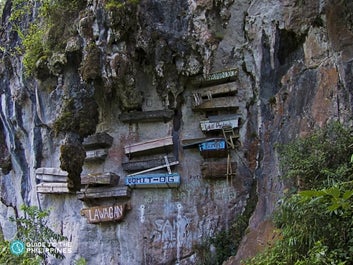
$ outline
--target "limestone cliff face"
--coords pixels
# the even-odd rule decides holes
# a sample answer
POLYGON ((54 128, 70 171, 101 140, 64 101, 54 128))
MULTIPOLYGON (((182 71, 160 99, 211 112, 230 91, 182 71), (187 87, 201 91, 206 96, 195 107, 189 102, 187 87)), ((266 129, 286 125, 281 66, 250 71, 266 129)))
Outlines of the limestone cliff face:
MULTIPOLYGON (((287 142, 331 120, 339 120, 351 126, 352 74, 353 43, 351 3, 347 1, 258 1, 254 0, 214 1, 96 1, 76 1, 79 5, 76 10, 63 15, 57 22, 62 26, 49 28, 42 39, 51 50, 37 59, 31 77, 24 75, 23 55, 17 53, 22 41, 15 29, 19 25, 26 28, 36 12, 18 24, 10 19, 13 12, 11 1, 6 2, 2 19, 1 48, 1 109, 0 161, 2 170, 1 185, 0 223, 6 239, 12 239, 16 229, 7 217, 22 214, 19 210, 21 204, 37 205, 44 209, 51 208, 50 225, 68 237, 74 249, 61 264, 70 264, 80 256, 93 264, 204 264, 204 252, 200 251, 205 241, 231 226, 244 212, 251 202, 258 201, 249 223, 249 233, 244 237, 237 256, 229 260, 229 264, 239 264, 239 260, 253 254, 271 238, 271 225, 268 220, 283 190, 275 144, 287 142), (180 163, 170 169, 180 175, 182 184, 177 188, 132 189, 130 196, 78 200, 83 176, 109 172, 119 175, 120 180, 115 187, 126 188, 124 180, 129 173, 128 163, 144 160, 161 159, 165 156, 173 157, 180 163), (206 179, 203 169, 206 163, 226 163, 227 158, 203 158, 197 148, 185 148, 185 140, 206 137, 223 137, 220 131, 211 134, 200 130, 200 120, 227 115, 239 116, 238 140, 235 150, 230 150, 230 161, 236 174, 232 178, 206 179), (230 101, 229 107, 198 109, 195 91, 207 102, 212 100, 209 95, 216 85, 202 87, 201 81, 212 77, 213 72, 223 73, 230 69, 236 69, 236 78, 224 81, 226 86, 237 91, 235 95, 230 92, 218 94, 217 98, 230 101), (37 168, 54 168, 68 172, 68 190, 65 194, 37 193, 37 168), (87 223, 87 219, 79 213, 81 209, 125 203, 131 208, 120 222, 87 223), (126 145, 167 137, 172 137, 173 145, 157 153, 130 155, 126 145), (108 133, 113 140, 109 148, 88 150, 87 139, 98 133, 108 133), (136 119, 145 113, 162 115, 163 119, 136 119), (257 185, 256 196, 251 192, 253 185, 257 185)), ((209 251, 211 260, 216 254, 212 245, 209 251)))

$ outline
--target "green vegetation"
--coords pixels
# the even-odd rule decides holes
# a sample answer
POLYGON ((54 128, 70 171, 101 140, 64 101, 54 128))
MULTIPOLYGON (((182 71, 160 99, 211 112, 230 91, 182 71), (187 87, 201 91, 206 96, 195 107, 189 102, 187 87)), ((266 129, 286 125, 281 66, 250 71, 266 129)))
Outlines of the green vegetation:
POLYGON ((249 265, 269 265, 273 264, 300 265, 333 264, 338 265, 353 264, 353 213, 352 166, 350 162, 353 139, 351 132, 338 123, 334 122, 306 137, 280 148, 284 173, 284 177, 299 182, 297 190, 285 197, 274 216, 273 220, 280 233, 279 239, 272 246, 256 257, 245 263, 249 265))
POLYGON ((36 63, 41 57, 49 58, 53 53, 64 49, 68 38, 75 33, 72 22, 86 2, 85 0, 43 0, 39 1, 40 7, 35 19, 31 21, 28 20, 31 16, 36 1, 18 0, 13 0, 10 21, 12 22, 13 28, 19 35, 22 41, 23 46, 18 49, 24 56, 23 62, 26 70, 26 75, 33 75, 36 67, 36 63), (27 20, 29 24, 26 27, 26 22, 27 20))
POLYGON ((63 109, 59 117, 55 121, 53 127, 55 134, 57 135, 61 132, 77 132, 82 138, 86 137, 91 134, 95 131, 96 124, 98 123, 98 106, 96 102, 92 99, 84 99, 81 107, 77 107, 73 98, 66 100, 63 109))
MULTIPOLYGON (((48 248, 56 249, 52 244, 56 242, 67 240, 67 238, 55 232, 47 226, 47 218, 49 214, 49 211, 42 211, 34 206, 22 206, 21 209, 26 213, 24 217, 11 218, 9 219, 17 224, 17 232, 16 239, 24 242, 26 246, 32 246, 39 243, 44 244, 48 248)), ((23 254, 17 255, 10 252, 10 243, 1 239, 0 242, 0 264, 17 265, 39 265, 43 261, 51 254, 57 258, 62 259, 65 257, 58 251, 53 251, 53 253, 46 252, 40 253, 32 253, 26 250, 23 254)))
POLYGON ((125 1, 117 0, 108 0, 106 4, 105 3, 105 8, 109 10, 114 9, 118 9, 123 8, 127 5, 135 5, 139 4, 140 0, 129 0, 125 1))

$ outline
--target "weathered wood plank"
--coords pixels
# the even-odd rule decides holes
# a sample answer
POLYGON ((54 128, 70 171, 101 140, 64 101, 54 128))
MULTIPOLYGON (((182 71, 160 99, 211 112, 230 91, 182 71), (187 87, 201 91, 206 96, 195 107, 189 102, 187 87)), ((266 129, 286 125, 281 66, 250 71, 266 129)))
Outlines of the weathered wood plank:
POLYGON ((41 180, 43 182, 59 182, 64 183, 68 181, 68 177, 66 176, 50 175, 36 175, 36 179, 41 180))
POLYGON ((35 172, 38 175, 48 175, 63 176, 67 176, 68 174, 67 172, 62 170, 59 168, 49 168, 44 167, 40 168, 37 168, 35 172))
POLYGON ((121 221, 124 217, 126 213, 127 208, 127 204, 115 204, 117 205, 105 206, 99 206, 82 209, 80 212, 81 216, 85 216, 87 218, 87 222, 93 224, 101 223, 106 222, 113 222, 121 221))
POLYGON ((108 150, 106 149, 98 149, 96 150, 92 150, 86 151, 86 156, 85 161, 89 162, 100 161, 104 161, 106 158, 108 154, 108 150))
POLYGON ((35 172, 36 174, 36 178, 44 182, 67 182, 67 180, 68 172, 64 171, 59 168, 49 168, 44 167, 40 168, 37 168, 35 172))
POLYGON ((195 105, 199 105, 200 104, 205 100, 211 100, 212 98, 223 97, 228 97, 235 96, 237 92, 237 88, 233 83, 229 83, 227 84, 223 84, 209 87, 195 90, 193 92, 193 96, 195 105))
POLYGON ((102 133, 97 133, 93 135, 91 135, 84 139, 83 144, 84 148, 87 150, 92 150, 97 149, 108 148, 112 146, 113 141, 113 137, 112 137, 108 134, 104 132, 102 133))
POLYGON ((214 85, 216 84, 220 84, 228 82, 235 81, 237 77, 238 71, 237 69, 229 69, 227 70, 221 71, 208 74, 207 76, 202 76, 202 75, 192 78, 191 83, 194 87, 195 86, 201 87, 214 85))
MULTIPOLYGON (((131 160, 128 162, 124 162, 123 161, 122 166, 125 171, 138 171, 147 169, 151 168, 156 167, 164 163, 164 161, 165 161, 163 157, 159 158, 155 158, 146 160, 137 160, 135 161, 131 160)), ((167 156, 169 162, 174 162, 176 161, 175 157, 171 156, 167 156)))
POLYGON ((228 154, 226 146, 226 143, 224 139, 220 140, 218 140, 206 142, 199 144, 199 149, 201 154, 204 158, 217 157, 224 157, 228 154))
MULTIPOLYGON (((201 173, 204 178, 211 179, 219 179, 226 178, 227 176, 227 163, 225 162, 220 162, 216 161, 218 162, 203 162, 200 167, 201 169, 201 173)), ((236 163, 234 162, 231 163, 232 172, 234 172, 236 168, 236 163)))
POLYGON ((206 131, 207 132, 209 131, 220 130, 225 126, 229 126, 232 128, 238 128, 239 126, 239 117, 235 117, 233 118, 229 118, 231 119, 217 121, 205 120, 200 121, 200 126, 202 131, 206 131))
POLYGON ((237 98, 235 97, 219 97, 221 98, 216 98, 209 100, 204 101, 199 105, 194 106, 193 109, 195 111, 204 111, 219 110, 226 109, 231 110, 235 110, 239 108, 240 104, 237 98))
POLYGON ((162 165, 158 165, 158 166, 146 169, 132 174, 127 175, 130 176, 138 175, 143 174, 144 174, 148 172, 155 171, 160 169, 167 168, 169 174, 171 174, 171 166, 178 165, 179 163, 179 161, 170 162, 167 157, 166 155, 164 158, 164 164, 162 165))
POLYGON ((36 185, 36 189, 37 193, 50 194, 71 194, 74 192, 69 191, 67 183, 47 183, 43 182, 41 183, 36 185))
POLYGON ((123 122, 150 122, 163 121, 165 122, 171 120, 174 115, 174 111, 166 109, 166 110, 145 111, 137 111, 125 113, 123 113, 119 115, 119 119, 123 122))
POLYGON ((156 139, 141 142, 130 144, 125 146, 124 149, 126 155, 138 153, 155 150, 158 149, 164 149, 172 146, 173 145, 173 141, 172 136, 156 139))
POLYGON ((131 192, 128 186, 122 186, 120 187, 98 187, 83 189, 77 194, 78 199, 81 200, 87 200, 97 198, 127 198, 131 196, 131 192))
POLYGON ((100 173, 84 175, 81 175, 81 184, 84 185, 92 185, 96 184, 105 185, 109 185, 113 186, 118 184, 120 177, 117 175, 111 172, 107 172, 105 173, 100 173))
POLYGON ((153 174, 144 174, 135 176, 127 177, 125 179, 125 185, 126 185, 132 188, 176 188, 180 186, 180 175, 177 173, 168 174, 166 173, 157 173, 153 174))

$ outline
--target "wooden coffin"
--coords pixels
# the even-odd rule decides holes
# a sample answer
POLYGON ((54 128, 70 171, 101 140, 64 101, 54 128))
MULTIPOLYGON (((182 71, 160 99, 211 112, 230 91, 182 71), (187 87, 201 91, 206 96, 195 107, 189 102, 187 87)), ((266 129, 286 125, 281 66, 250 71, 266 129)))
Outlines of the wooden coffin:
POLYGON ((123 122, 130 122, 128 123, 135 122, 152 122, 161 121, 165 122, 171 120, 174 115, 174 111, 166 109, 166 110, 145 111, 137 111, 125 113, 123 113, 119 115, 119 119, 123 122))
POLYGON ((104 133, 97 133, 88 137, 84 139, 83 144, 84 148, 87 150, 91 150, 107 148, 111 147, 113 142, 113 136, 112 138, 109 134, 102 132, 104 133))
POLYGON ((55 183, 43 182, 36 185, 36 189, 37 193, 50 194, 71 194, 74 192, 69 191, 67 183, 55 183))
POLYGON ((81 190, 78 194, 77 192, 77 197, 79 200, 83 200, 83 201, 91 199, 112 198, 127 198, 131 196, 131 192, 128 186, 122 186, 120 187, 94 187, 85 189, 81 189, 81 190))
POLYGON ((125 179, 125 185, 126 185, 132 188, 175 188, 179 187, 180 183, 180 175, 177 173, 167 174, 169 173, 157 173, 153 174, 144 174, 127 177, 125 179))
POLYGON ((121 221, 124 217, 126 213, 127 209, 127 205, 125 204, 114 204, 116 205, 106 206, 99 206, 82 209, 80 212, 81 216, 85 216, 87 218, 87 222, 91 224, 94 224, 106 222, 114 222, 121 221))
POLYGON ((205 88, 201 89, 196 89, 198 90, 193 91, 193 96, 195 105, 199 105, 200 104, 205 100, 211 100, 212 98, 225 97, 231 97, 236 95, 237 91, 237 89, 235 85, 231 83, 227 83, 229 84, 224 84, 205 88))
POLYGON ((202 87, 208 86, 230 82, 235 81, 238 73, 238 69, 229 69, 227 70, 221 71, 208 74, 207 76, 199 76, 195 77, 191 80, 191 84, 195 86, 202 87))
POLYGON ((118 184, 120 177, 117 175, 111 172, 106 172, 108 173, 99 173, 93 174, 81 175, 81 184, 84 185, 107 185, 114 186, 118 184))
MULTIPOLYGON (((201 173, 204 178, 209 179, 223 179, 227 177, 227 162, 220 162, 216 161, 218 162, 205 162, 201 164, 201 173)), ((230 164, 232 171, 230 172, 235 172, 236 168, 236 164, 237 163, 233 162, 230 164)))
POLYGON ((225 139, 223 138, 218 137, 208 138, 204 137, 202 138, 184 139, 181 142, 183 148, 185 149, 198 147, 201 144, 205 142, 221 140, 225 139))
MULTIPOLYGON (((139 171, 155 167, 157 167, 165 162, 165 160, 162 156, 161 158, 156 158, 145 160, 137 160, 135 161, 131 160, 128 162, 126 162, 122 163, 122 166, 125 171, 139 171)), ((171 163, 176 161, 175 157, 171 156, 168 156, 167 158, 170 163, 171 161, 171 163)))
POLYGON ((37 168, 35 172, 36 173, 36 177, 37 179, 42 181, 43 182, 60 182, 64 183, 67 182, 67 178, 68 174, 67 172, 57 168, 37 168))
POLYGON ((106 158, 108 154, 108 150, 106 149, 99 149, 97 150, 92 150, 86 151, 86 156, 85 161, 87 162, 104 161, 106 158))
POLYGON ((224 139, 221 140, 218 140, 210 141, 199 144, 199 149, 201 154, 204 158, 219 157, 224 157, 228 155, 226 143, 224 139))
POLYGON ((194 112, 195 111, 204 111, 223 110, 231 110, 235 111, 239 108, 240 104, 237 98, 235 97, 219 97, 221 98, 216 98, 204 101, 200 104, 193 107, 194 112))
POLYGON ((239 126, 239 116, 235 115, 224 115, 219 117, 215 116, 212 116, 205 120, 200 121, 200 126, 202 131, 206 132, 210 131, 219 130, 226 126, 233 128, 238 128, 239 126))
POLYGON ((173 143, 172 136, 156 139, 141 142, 130 144, 125 146, 124 149, 126 155, 149 152, 153 151, 170 149, 171 146, 172 148, 173 143))

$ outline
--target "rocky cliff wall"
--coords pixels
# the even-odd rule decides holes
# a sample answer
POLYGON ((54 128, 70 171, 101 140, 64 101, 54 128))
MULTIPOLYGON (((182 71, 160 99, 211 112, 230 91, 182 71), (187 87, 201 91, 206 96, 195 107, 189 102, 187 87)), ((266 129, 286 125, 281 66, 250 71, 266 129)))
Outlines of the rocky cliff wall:
MULTIPOLYGON (((50 225, 57 231, 68 237, 73 247, 62 264, 69 264, 79 257, 84 257, 91 264, 204 264, 204 242, 231 226, 245 211, 250 202, 258 202, 249 224, 249 232, 244 238, 237 256, 228 262, 236 265, 241 258, 251 255, 264 246, 272 234, 269 218, 283 190, 275 144, 284 143, 307 133, 330 120, 339 120, 351 125, 352 35, 352 16, 349 1, 272 1, 268 2, 247 0, 223 1, 75 1, 77 10, 72 9, 57 19, 61 27, 49 27, 43 36, 44 45, 51 49, 36 60, 31 77, 24 74, 23 55, 18 53, 21 42, 16 25, 26 28, 36 13, 19 21, 10 20, 14 10, 10 0, 6 2, 2 20, 1 107, 1 163, 2 167, 0 221, 5 237, 10 240, 17 229, 8 220, 9 216, 21 215, 19 208, 21 204, 37 205, 44 209, 51 208, 50 225), (180 174, 182 184, 177 188, 132 189, 130 196, 78 200, 82 176, 111 172, 121 176, 117 187, 125 188, 125 179, 128 174, 127 163, 142 160, 162 159, 166 155, 180 162, 171 170, 180 174), (197 147, 185 148, 185 140, 207 137, 223 137, 221 131, 202 132, 199 121, 226 115, 239 116, 239 126, 234 130, 239 136, 235 149, 230 150, 230 160, 236 175, 209 180, 200 166, 206 163, 227 163, 227 156, 216 158, 202 157, 197 147), (68 172, 68 189, 63 194, 37 193, 37 168, 60 168, 68 172), (79 212, 84 208, 125 204, 130 207, 122 221, 91 224, 79 212), (124 147, 139 142, 162 138, 170 135, 173 142, 172 147, 153 152, 129 155, 124 147), (110 148, 89 153, 84 144, 89 137, 98 133, 108 133, 113 139, 110 148), (156 113, 164 118, 135 119, 139 114, 156 113), (234 78, 221 79, 228 69, 237 69, 234 78), (251 191, 254 184, 258 186, 256 197, 251 191), (220 98, 223 105, 214 107, 220 98), (92 156, 100 156, 97 160, 87 159, 92 156), (202 103, 212 106, 202 109, 202 103), (210 92, 219 91, 226 87, 226 92, 210 92), (195 96, 201 96, 201 103, 195 96)), ((208 252, 215 256, 212 244, 208 252)), ((165 168, 154 173, 168 173, 165 168)))

